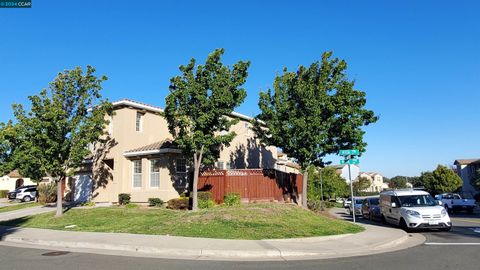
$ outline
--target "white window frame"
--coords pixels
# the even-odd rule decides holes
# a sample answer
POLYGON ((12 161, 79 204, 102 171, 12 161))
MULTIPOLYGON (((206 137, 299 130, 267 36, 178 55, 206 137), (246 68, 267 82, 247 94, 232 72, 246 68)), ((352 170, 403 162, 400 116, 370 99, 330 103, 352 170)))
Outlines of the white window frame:
POLYGON ((143 130, 143 122, 144 114, 141 114, 143 113, 137 111, 136 113, 135 122, 135 131, 138 132, 142 132, 143 130))
POLYGON ((159 172, 153 172, 153 162, 158 161, 156 162, 160 162, 160 159, 156 158, 152 159, 150 159, 150 165, 149 182, 149 187, 152 188, 160 188, 161 181, 160 174, 160 166, 159 164, 158 171, 159 172), (152 181, 153 177, 152 177, 154 174, 157 175, 158 179, 158 186, 152 186, 152 181))
POLYGON ((143 172, 142 159, 134 159, 136 160, 132 160, 132 186, 134 189, 138 189, 142 188, 142 182, 143 172), (140 164, 140 173, 136 173, 135 170, 135 166, 136 162, 139 162, 140 164), (140 186, 135 186, 135 182, 136 178, 135 177, 137 176, 140 175, 140 186))

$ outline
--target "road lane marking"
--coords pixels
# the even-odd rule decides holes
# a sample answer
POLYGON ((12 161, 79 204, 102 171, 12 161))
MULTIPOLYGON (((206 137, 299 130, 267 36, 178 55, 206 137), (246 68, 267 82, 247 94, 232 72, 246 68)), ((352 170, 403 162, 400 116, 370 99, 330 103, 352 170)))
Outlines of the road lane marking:
POLYGON ((480 243, 473 242, 471 243, 466 242, 466 243, 445 242, 441 243, 437 242, 428 242, 423 244, 428 245, 449 246, 480 246, 480 243))

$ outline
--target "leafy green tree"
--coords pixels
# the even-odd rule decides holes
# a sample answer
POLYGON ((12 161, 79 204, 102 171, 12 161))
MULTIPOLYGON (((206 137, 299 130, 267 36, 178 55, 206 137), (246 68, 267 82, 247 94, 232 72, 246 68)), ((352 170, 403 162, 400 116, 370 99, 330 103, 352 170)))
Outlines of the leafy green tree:
POLYGON ((389 184, 389 188, 401 189, 406 188, 407 188, 407 177, 403 176, 396 176, 392 178, 391 177, 389 184))
POLYGON ((308 193, 308 201, 321 200, 321 192, 323 188, 323 196, 328 198, 343 197, 349 193, 349 189, 348 185, 344 179, 337 173, 335 168, 331 167, 327 167, 318 169, 312 166, 308 169, 308 173, 310 177, 310 183, 308 193))
POLYGON ((242 86, 245 82, 248 75, 247 71, 250 62, 238 61, 231 69, 220 61, 225 49, 217 49, 207 57, 205 65, 196 65, 196 60, 192 58, 188 65, 179 67, 182 75, 171 78, 170 93, 166 98, 166 106, 164 115, 168 123, 169 131, 173 135, 175 143, 181 148, 186 156, 193 160, 194 170, 194 175, 192 191, 192 210, 198 210, 197 190, 199 172, 202 164, 212 164, 219 156, 220 149, 224 145, 228 146, 235 136, 235 132, 228 132, 231 126, 239 121, 228 117, 244 100, 246 96, 246 91, 242 86))
POLYGON ((79 167, 90 152, 88 145, 97 142, 105 132, 105 126, 108 122, 105 116, 112 111, 111 103, 101 99, 101 83, 108 78, 104 76, 97 78, 94 74, 96 69, 87 65, 86 73, 79 67, 59 73, 47 90, 42 90, 39 95, 29 96, 31 104, 29 111, 24 110, 23 106, 18 104, 13 105, 18 131, 17 144, 14 150, 9 153, 14 164, 22 164, 22 173, 34 179, 46 175, 52 177, 57 184, 57 217, 62 215, 62 208, 61 183, 79 167))
POLYGON ((426 172, 422 173, 421 178, 424 184, 426 189, 430 192, 436 194, 448 192, 454 192, 462 186, 462 181, 460 177, 451 169, 447 167, 442 165, 438 165, 436 169, 432 172, 426 172))
POLYGON ((358 180, 353 182, 352 186, 354 194, 355 194, 358 196, 361 192, 370 187, 371 183, 371 182, 368 178, 364 177, 360 177, 358 180))
POLYGON ((364 132, 361 127, 376 122, 378 118, 373 111, 364 108, 366 101, 365 92, 354 89, 354 81, 348 79, 346 72, 347 66, 346 62, 337 58, 331 58, 333 52, 327 52, 322 55, 322 60, 315 62, 308 67, 300 66, 297 71, 291 72, 285 68, 282 74, 275 78, 272 90, 260 93, 259 105, 261 113, 256 116, 255 130, 262 142, 279 147, 292 158, 296 159, 303 169, 304 173, 304 178, 302 202, 303 207, 307 208, 308 171, 304 169, 312 165, 323 168, 326 163, 323 159, 326 155, 338 153, 342 149, 357 149, 361 152, 365 151, 366 144, 363 140, 364 132))

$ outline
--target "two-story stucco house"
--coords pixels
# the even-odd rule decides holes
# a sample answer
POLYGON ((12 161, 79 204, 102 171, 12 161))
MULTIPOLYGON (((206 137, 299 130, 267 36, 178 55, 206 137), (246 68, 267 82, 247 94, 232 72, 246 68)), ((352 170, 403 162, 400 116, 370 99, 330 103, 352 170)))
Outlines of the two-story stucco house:
POLYGON ((462 196, 466 198, 473 198, 477 192, 471 182, 472 179, 476 173, 480 168, 480 159, 457 159, 454 163, 457 172, 463 182, 461 190, 462 196))
POLYGON ((382 192, 385 187, 383 180, 383 176, 378 173, 372 172, 360 172, 358 179, 363 178, 367 178, 370 182, 370 186, 366 189, 362 191, 371 192, 382 192))
MULTIPOLYGON (((108 135, 93 147, 94 154, 90 161, 91 169, 78 172, 74 185, 75 201, 83 201, 91 199, 96 202, 117 202, 119 193, 130 193, 132 202, 147 202, 149 198, 160 198, 165 201, 177 197, 188 189, 189 178, 191 169, 181 150, 175 147, 165 119, 159 114, 164 111, 158 107, 130 100, 124 99, 113 103, 114 112, 113 116, 109 117, 108 135), (94 191, 89 194, 89 190, 94 191)), ((238 134, 228 147, 221 149, 220 156, 215 164, 219 169, 270 168, 274 168, 277 157, 277 149, 273 147, 265 147, 255 139, 250 117, 235 112, 226 117, 238 118, 239 122, 230 128, 238 134)))

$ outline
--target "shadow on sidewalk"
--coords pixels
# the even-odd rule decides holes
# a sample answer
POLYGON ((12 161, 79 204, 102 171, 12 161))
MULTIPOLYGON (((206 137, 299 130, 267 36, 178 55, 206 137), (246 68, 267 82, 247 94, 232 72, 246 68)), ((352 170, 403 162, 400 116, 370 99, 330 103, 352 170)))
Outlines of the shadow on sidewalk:
POLYGON ((15 232, 19 230, 21 225, 28 221, 31 218, 27 217, 21 217, 23 218, 19 218, 12 220, 4 221, 0 222, 0 241, 3 241, 6 236, 15 232))

